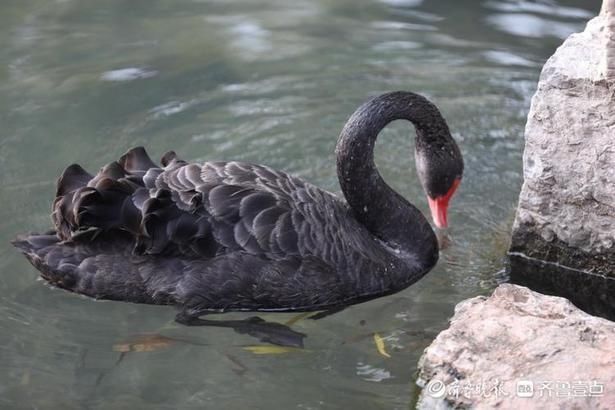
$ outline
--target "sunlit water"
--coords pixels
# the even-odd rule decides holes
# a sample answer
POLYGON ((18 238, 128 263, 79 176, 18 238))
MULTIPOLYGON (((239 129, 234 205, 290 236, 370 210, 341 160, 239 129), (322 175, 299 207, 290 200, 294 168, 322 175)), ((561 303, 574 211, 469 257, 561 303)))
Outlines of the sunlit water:
MULTIPOLYGON (((457 302, 489 291, 506 278, 503 269, 508 234, 520 185, 524 121, 541 65, 568 34, 579 29, 599 9, 599 1, 497 1, 345 0, 244 2, 207 0, 74 1, 68 0, 8 1, 0 7, 0 408, 125 409, 145 408, 280 409, 410 408, 416 396, 416 364, 421 352, 447 323, 457 302), (47 229, 55 179, 66 165, 76 161, 93 171, 134 145, 145 145, 155 157, 172 148, 189 160, 238 159, 262 163, 295 173, 327 189, 338 191, 333 152, 338 133, 351 112, 369 96, 399 88, 427 94, 441 109, 464 153, 466 168, 464 181, 450 213, 452 246, 444 252, 439 265, 419 283, 398 294, 353 307, 318 321, 300 320, 292 327, 308 334, 305 350, 258 355, 246 348, 261 342, 224 328, 186 328, 173 323, 174 309, 109 302, 97 302, 44 286, 36 272, 7 242, 20 232, 47 229), (372 334, 383 336, 389 359, 378 353, 372 334), (129 344, 144 334, 160 335, 158 343, 129 344), (127 344, 135 350, 155 350, 121 353, 127 344)), ((376 159, 386 180, 423 210, 428 210, 413 169, 411 128, 403 123, 391 125, 379 140, 376 159)), ((288 321, 292 315, 263 315, 270 321, 288 321)))

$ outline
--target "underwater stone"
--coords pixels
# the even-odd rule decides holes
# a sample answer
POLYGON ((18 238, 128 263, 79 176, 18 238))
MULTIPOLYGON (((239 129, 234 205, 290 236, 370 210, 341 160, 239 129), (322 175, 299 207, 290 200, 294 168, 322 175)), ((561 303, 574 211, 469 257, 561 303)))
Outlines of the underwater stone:
POLYGON ((510 258, 521 256, 553 263, 615 280, 615 249, 611 246, 615 240, 615 71, 615 15, 612 11, 615 6, 615 0, 607 0, 604 5, 601 15, 591 20, 583 32, 571 35, 547 62, 543 68, 536 93, 533 97, 525 132, 524 180, 513 230, 510 258))
POLYGON ((458 304, 448 329, 444 330, 424 352, 420 360, 418 384, 423 388, 418 405, 419 409, 440 409, 461 408, 484 409, 559 409, 612 408, 615 398, 615 323, 583 312, 563 298, 543 295, 524 287, 502 283, 489 298, 481 296, 466 300, 458 304))

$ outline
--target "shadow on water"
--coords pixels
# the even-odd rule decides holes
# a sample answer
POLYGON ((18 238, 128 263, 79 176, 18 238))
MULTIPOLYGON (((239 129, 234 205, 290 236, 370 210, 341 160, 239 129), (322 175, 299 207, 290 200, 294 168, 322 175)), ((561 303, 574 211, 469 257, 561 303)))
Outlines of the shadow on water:
POLYGON ((602 275, 528 257, 520 253, 509 253, 510 269, 510 282, 528 287, 541 293, 567 298, 575 305, 590 314, 606 318, 610 320, 615 320, 615 279, 602 275))
POLYGON ((214 320, 195 318, 190 320, 185 323, 189 326, 197 326, 220 327, 232 329, 239 334, 245 334, 253 337, 262 342, 282 346, 304 348, 303 339, 308 335, 293 330, 287 325, 275 322, 269 322, 257 316, 253 316, 242 320, 214 320))

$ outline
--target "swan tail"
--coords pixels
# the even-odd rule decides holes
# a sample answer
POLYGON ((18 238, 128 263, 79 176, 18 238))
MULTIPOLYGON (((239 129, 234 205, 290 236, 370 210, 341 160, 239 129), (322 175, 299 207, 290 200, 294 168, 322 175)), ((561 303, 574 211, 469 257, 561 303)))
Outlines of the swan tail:
POLYGON ((171 246, 185 254, 213 255, 216 250, 212 245, 209 219, 195 210, 195 205, 199 200, 200 194, 192 192, 184 203, 173 196, 181 195, 169 189, 163 172, 186 165, 172 150, 161 158, 162 167, 155 165, 142 146, 130 150, 119 159, 105 166, 94 177, 77 164, 68 166, 58 180, 56 195, 52 209, 52 217, 58 237, 63 241, 87 242, 97 237, 103 232, 117 231, 129 233, 135 241, 134 249, 137 254, 160 254, 171 246))
POLYGON ((125 251, 128 242, 118 238, 113 242, 105 241, 101 243, 95 242, 85 245, 62 242, 54 231, 43 234, 35 234, 19 237, 12 242, 41 274, 42 278, 52 285, 66 290, 98 299, 120 300, 137 303, 160 304, 175 304, 174 291, 181 278, 181 274, 169 274, 170 270, 161 265, 159 273, 149 268, 144 271, 136 258, 125 251))
POLYGON ((97 229, 103 230, 122 229, 135 234, 139 234, 141 230, 141 213, 139 208, 143 206, 145 199, 149 197, 145 183, 145 177, 150 169, 159 170, 141 146, 130 150, 117 161, 112 162, 104 167, 94 176, 90 174, 77 164, 73 164, 67 167, 58 180, 56 194, 52 210, 52 218, 59 237, 63 240, 69 240, 97 229))

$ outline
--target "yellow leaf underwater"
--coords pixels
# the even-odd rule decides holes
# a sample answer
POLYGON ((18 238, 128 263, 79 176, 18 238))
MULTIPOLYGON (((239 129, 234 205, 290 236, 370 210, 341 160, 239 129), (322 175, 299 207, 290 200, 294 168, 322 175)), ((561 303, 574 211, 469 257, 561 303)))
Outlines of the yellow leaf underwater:
POLYGON ((251 346, 246 346, 242 348, 255 354, 261 355, 270 354, 282 354, 294 352, 299 351, 306 351, 303 349, 293 347, 289 347, 273 345, 255 345, 251 346))
POLYGON ((299 321, 313 314, 313 312, 304 312, 294 316, 285 323, 285 325, 290 327, 299 321))
POLYGON ((384 340, 378 333, 374 333, 373 337, 378 351, 382 356, 389 358, 391 358, 391 356, 386 352, 384 340))

